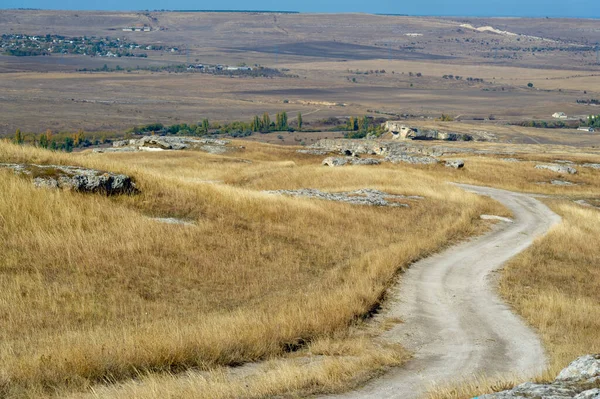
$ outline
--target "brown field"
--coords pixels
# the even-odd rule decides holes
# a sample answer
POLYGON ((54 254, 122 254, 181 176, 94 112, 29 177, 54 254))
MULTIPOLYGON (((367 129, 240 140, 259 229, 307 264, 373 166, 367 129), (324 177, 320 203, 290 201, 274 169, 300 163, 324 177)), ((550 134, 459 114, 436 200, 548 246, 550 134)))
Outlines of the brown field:
MULTIPOLYGON (((461 20, 363 15, 300 15, 213 13, 121 13, 42 11, 36 12, 0 10, 2 33, 89 35, 121 37, 143 43, 178 46, 181 52, 153 54, 147 59, 113 58, 77 56, 17 57, 0 56, 0 73, 0 85, 0 105, 3 111, 0 121, 0 135, 12 135, 17 127, 26 132, 59 131, 123 131, 134 125, 153 122, 172 123, 195 123, 206 116, 212 121, 249 120, 253 115, 283 111, 293 114, 303 112, 307 123, 317 125, 324 118, 366 114, 394 119, 403 114, 414 115, 409 123, 432 119, 446 113, 465 121, 495 115, 494 125, 516 120, 552 119, 550 115, 559 110, 578 119, 596 111, 595 107, 576 104, 576 99, 600 97, 597 82, 600 72, 592 51, 568 51, 595 41, 594 21, 553 20, 536 25, 536 35, 553 41, 523 37, 518 40, 514 37, 460 28, 461 20), (192 62, 259 65, 287 69, 290 78, 233 78, 185 73, 116 72, 112 73, 86 73, 73 71, 85 67, 127 67, 184 63, 192 62), (494 49, 502 47, 552 47, 542 52, 520 51, 515 58, 494 57, 494 49), (136 23, 147 23, 155 30, 145 33, 122 32, 119 28, 136 23), (580 35, 567 35, 556 42, 555 34, 572 30, 588 33, 580 35), (461 81, 442 79, 447 74, 463 76, 461 81), (467 77, 484 79, 483 83, 466 82, 467 77), (355 74, 359 72, 380 70, 387 73, 355 74), (418 33, 424 36, 410 37, 405 33, 418 33)), ((476 26, 496 23, 510 30, 519 24, 513 20, 468 20, 476 26)), ((527 142, 527 137, 517 130, 518 142, 527 142)), ((489 123, 478 122, 484 131, 489 123)), ((523 27, 518 33, 531 34, 523 27)))

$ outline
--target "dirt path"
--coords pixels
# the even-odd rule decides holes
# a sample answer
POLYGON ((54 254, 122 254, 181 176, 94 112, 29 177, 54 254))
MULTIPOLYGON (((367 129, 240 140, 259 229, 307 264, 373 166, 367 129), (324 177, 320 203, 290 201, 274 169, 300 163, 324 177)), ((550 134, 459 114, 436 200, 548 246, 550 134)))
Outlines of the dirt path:
POLYGON ((330 398, 420 398, 432 385, 456 382, 471 376, 513 374, 531 377, 543 369, 545 362, 544 352, 538 337, 498 298, 494 290, 493 273, 512 257, 527 248, 538 237, 545 233, 561 219, 542 203, 529 195, 489 188, 461 185, 466 190, 490 196, 503 204, 514 213, 514 222, 501 222, 489 233, 414 264, 403 277, 398 290, 383 316, 400 318, 405 321, 383 335, 389 342, 398 342, 414 353, 414 359, 403 367, 392 371, 358 390, 330 398))

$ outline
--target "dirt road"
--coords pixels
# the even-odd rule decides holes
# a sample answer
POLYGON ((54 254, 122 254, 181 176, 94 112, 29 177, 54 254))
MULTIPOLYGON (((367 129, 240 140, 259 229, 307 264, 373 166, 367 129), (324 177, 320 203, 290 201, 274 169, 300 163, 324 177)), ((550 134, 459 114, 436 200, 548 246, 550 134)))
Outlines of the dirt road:
POLYGON ((534 240, 560 221, 560 217, 536 199, 528 195, 489 188, 461 185, 464 189, 492 197, 511 209, 514 215, 514 222, 501 222, 489 233, 414 264, 405 274, 384 316, 400 318, 404 321, 383 336, 391 342, 398 342, 414 353, 414 359, 403 367, 392 371, 362 388, 346 394, 329 396, 333 398, 420 398, 432 385, 456 382, 471 376, 491 376, 508 373, 531 377, 543 369, 545 362, 544 351, 538 338, 497 296, 494 289, 493 273, 512 257, 527 248, 534 240))

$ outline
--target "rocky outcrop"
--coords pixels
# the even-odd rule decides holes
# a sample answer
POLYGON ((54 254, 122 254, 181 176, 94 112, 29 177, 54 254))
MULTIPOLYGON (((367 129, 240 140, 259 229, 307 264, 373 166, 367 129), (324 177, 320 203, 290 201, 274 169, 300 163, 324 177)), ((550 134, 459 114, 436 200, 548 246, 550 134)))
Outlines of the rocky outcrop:
POLYGON ((473 136, 466 134, 450 132, 443 132, 433 129, 424 129, 408 126, 404 122, 392 121, 388 121, 383 124, 383 128, 392 134, 392 139, 397 140, 433 140, 456 141, 473 141, 473 136))
POLYGON ((347 165, 347 164, 352 165, 377 165, 381 163, 378 159, 370 158, 366 158, 344 157, 346 158, 338 157, 328 157, 322 161, 322 165, 326 166, 335 167, 347 165))
POLYGON ((534 166, 537 169, 543 169, 552 171, 561 174, 576 174, 577 170, 573 167, 564 165, 554 164, 542 164, 534 166))
POLYGON ((113 142, 113 148, 100 148, 94 149, 94 152, 100 153, 111 152, 125 152, 148 151, 179 150, 190 149, 196 149, 215 154, 220 154, 226 152, 228 148, 229 141, 210 138, 199 138, 171 136, 145 136, 139 139, 122 140, 113 142))
POLYGON ((448 160, 445 162, 445 166, 448 167, 458 169, 460 169, 464 167, 465 163, 463 160, 457 159, 453 159, 455 160, 448 160))
POLYGON ((469 155, 512 155, 515 153, 508 151, 503 151, 485 150, 463 147, 456 147, 448 145, 428 145, 422 142, 408 141, 373 140, 347 139, 322 139, 303 150, 308 151, 323 151, 327 153, 336 153, 355 156, 364 154, 369 155, 377 155, 384 156, 405 154, 430 156, 435 157, 469 155))
POLYGON ((32 178, 34 186, 46 188, 58 188, 87 193, 98 193, 106 195, 133 194, 138 192, 135 184, 129 176, 96 170, 72 166, 52 165, 20 164, 0 164, 0 168, 12 169, 17 174, 32 178))
POLYGON ((347 192, 336 192, 332 193, 324 192, 314 189, 301 189, 299 190, 288 190, 264 191, 268 194, 277 194, 298 197, 303 197, 342 202, 358 205, 383 206, 396 207, 408 207, 409 205, 399 201, 420 200, 424 197, 414 196, 395 195, 372 189, 363 189, 347 192))
POLYGON ((539 384, 528 382, 520 385, 510 390, 492 394, 483 395, 478 397, 480 399, 526 399, 530 398, 541 399, 600 399, 600 354, 583 356, 575 360, 567 367, 561 371, 554 381, 548 384, 539 384))

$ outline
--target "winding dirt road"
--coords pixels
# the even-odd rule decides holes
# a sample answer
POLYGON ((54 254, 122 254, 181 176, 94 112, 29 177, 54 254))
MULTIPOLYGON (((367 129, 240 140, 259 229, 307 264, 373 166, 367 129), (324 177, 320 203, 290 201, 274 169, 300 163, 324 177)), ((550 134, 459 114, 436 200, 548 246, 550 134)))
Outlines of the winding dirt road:
POLYGON ((409 399, 422 397, 431 386, 456 382, 471 376, 513 374, 530 377, 542 371, 545 363, 545 355, 539 339, 497 296, 494 289, 493 273, 512 257, 530 246, 534 240, 560 221, 560 217, 532 196, 491 188, 460 185, 463 189, 494 198, 514 213, 514 222, 500 222, 491 232, 416 263, 406 272, 384 316, 401 318, 404 322, 385 333, 384 338, 391 342, 398 342, 414 353, 414 359, 401 368, 395 369, 358 390, 341 395, 333 395, 329 398, 396 398, 409 399))

